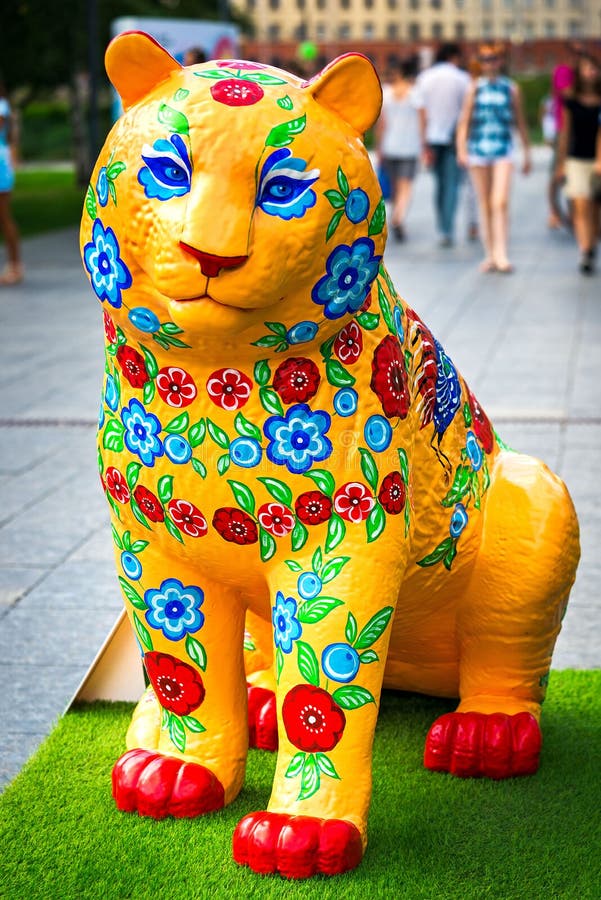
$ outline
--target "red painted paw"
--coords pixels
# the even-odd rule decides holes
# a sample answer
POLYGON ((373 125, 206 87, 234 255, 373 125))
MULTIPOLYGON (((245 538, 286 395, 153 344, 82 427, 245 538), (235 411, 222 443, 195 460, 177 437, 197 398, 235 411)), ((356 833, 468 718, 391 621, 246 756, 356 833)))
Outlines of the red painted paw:
POLYGON ((511 716, 503 713, 487 714, 474 712, 462 713, 443 714, 431 727, 425 744, 424 763, 426 768, 437 771, 444 771, 460 777, 486 777, 497 779, 533 774, 537 771, 541 746, 541 732, 535 717, 525 711, 511 716))
POLYGON ((278 749, 278 738, 275 693, 267 689, 248 685, 248 707, 249 743, 251 747, 273 751, 278 749))
POLYGON ((265 874, 277 872, 287 878, 306 878, 316 874, 336 875, 355 868, 362 859, 363 849, 359 830, 352 824, 343 820, 260 812, 254 812, 244 817, 236 827, 233 838, 233 857, 239 865, 247 865, 256 872, 265 874))
POLYGON ((141 749, 133 749, 121 756, 114 766, 112 774, 113 796, 119 810, 159 819, 170 815, 178 818, 195 817, 222 808, 224 804, 224 789, 220 782, 210 770, 201 765, 141 749))

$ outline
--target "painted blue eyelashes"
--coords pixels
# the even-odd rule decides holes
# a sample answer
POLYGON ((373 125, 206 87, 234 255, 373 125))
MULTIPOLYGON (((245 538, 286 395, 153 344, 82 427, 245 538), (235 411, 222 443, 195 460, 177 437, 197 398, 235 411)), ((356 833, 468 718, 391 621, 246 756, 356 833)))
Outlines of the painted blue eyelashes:
POLYGON ((291 151, 286 148, 276 150, 269 156, 264 165, 260 177, 256 205, 267 214, 289 220, 293 218, 301 218, 307 210, 316 204, 316 196, 311 187, 318 179, 320 174, 318 169, 305 171, 307 163, 299 158, 292 157, 291 151))
POLYGON ((148 198, 156 198, 163 200, 184 196, 190 191, 192 171, 190 160, 187 149, 180 135, 174 134, 168 140, 160 139, 156 141, 152 147, 145 145, 142 151, 142 158, 145 164, 138 173, 138 181, 143 185, 145 194, 148 198))

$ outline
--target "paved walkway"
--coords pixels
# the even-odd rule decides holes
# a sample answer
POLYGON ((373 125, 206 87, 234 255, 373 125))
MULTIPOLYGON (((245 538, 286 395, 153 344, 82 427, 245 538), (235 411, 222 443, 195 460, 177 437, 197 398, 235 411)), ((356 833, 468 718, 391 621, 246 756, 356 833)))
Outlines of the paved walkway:
MULTIPOLYGON (((26 241, 24 252, 28 278, 22 285, 0 291, 0 786, 12 779, 66 707, 122 607, 113 568, 107 515, 97 473, 94 430, 102 368, 102 328, 99 310, 84 277, 79 259, 76 229, 26 241)), ((566 233, 548 234, 543 196, 548 162, 541 150, 530 178, 517 177, 514 190, 512 255, 518 271, 512 276, 482 275, 477 270, 479 247, 464 240, 464 216, 460 216, 459 239, 454 249, 437 249, 433 227, 430 175, 420 174, 408 223, 409 241, 402 245, 391 243, 386 259, 398 289, 430 325, 478 395, 507 444, 541 457, 566 480, 578 509, 582 531, 583 559, 554 659, 555 668, 601 666, 601 606, 598 599, 601 580, 601 479, 599 475, 601 432, 601 275, 587 279, 577 273, 575 244, 566 233)))

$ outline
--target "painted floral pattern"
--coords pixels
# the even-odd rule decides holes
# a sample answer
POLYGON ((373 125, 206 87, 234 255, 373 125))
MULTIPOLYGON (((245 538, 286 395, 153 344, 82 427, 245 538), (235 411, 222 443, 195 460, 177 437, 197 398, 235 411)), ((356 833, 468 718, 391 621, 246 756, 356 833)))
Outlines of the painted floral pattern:
POLYGON ((324 411, 313 411, 305 404, 296 404, 288 409, 285 416, 272 416, 267 419, 264 426, 264 432, 269 441, 266 452, 269 459, 277 465, 286 466, 291 473, 301 474, 309 470, 314 463, 325 460, 332 453, 332 444, 327 435, 331 422, 329 414, 324 411))
POLYGON ((345 714, 327 691, 310 685, 298 685, 288 692, 283 702, 282 715, 284 725, 288 738, 293 745, 302 751, 311 752, 332 750, 341 740, 346 724, 345 714))
POLYGON ((202 678, 196 669, 184 662, 169 654, 152 651, 144 655, 144 664, 149 678, 162 707, 180 716, 186 716, 200 707, 205 697, 205 690, 202 678))
MULTIPOLYGON (((338 166, 334 184, 325 185, 298 140, 307 123, 283 87, 276 97, 281 116, 266 132, 256 157, 254 218, 270 229, 316 225, 323 209, 321 261, 306 289, 305 305, 291 313, 283 301, 270 319, 248 331, 240 352, 219 369, 198 359, 193 337, 170 319, 168 309, 136 288, 135 300, 123 233, 111 229, 123 163, 110 156, 85 195, 90 239, 83 246, 84 264, 103 310, 106 356, 99 438, 101 480, 111 511, 119 577, 151 683, 163 709, 161 725, 178 751, 185 752, 187 735, 205 731, 195 714, 205 699, 204 675, 210 662, 202 642, 206 609, 204 587, 179 579, 177 568, 150 582, 153 554, 171 548, 174 559, 205 559, 227 543, 241 566, 268 564, 267 573, 284 572, 289 580, 274 584, 271 611, 276 682, 286 689, 282 707, 283 728, 292 751, 285 778, 298 780, 299 801, 317 794, 323 779, 339 777, 330 753, 344 741, 348 721, 377 700, 364 685, 365 667, 381 661, 382 640, 395 612, 389 605, 362 616, 345 597, 346 585, 361 576, 348 555, 362 540, 366 548, 384 535, 392 547, 413 535, 412 442, 403 419, 431 432, 423 446, 442 467, 440 505, 446 519, 416 566, 450 568, 467 539, 489 485, 488 458, 496 446, 491 425, 444 350, 417 316, 401 303, 380 260, 385 211, 383 200, 338 166), (326 644, 313 629, 336 610, 326 644), (462 449, 453 455, 448 430, 462 449), (344 466, 333 452, 344 452, 344 466)), ((152 210, 170 211, 190 192, 195 171, 188 123, 177 94, 157 102, 158 138, 138 149, 132 179, 152 210)), ((208 101, 236 109, 263 102, 269 85, 287 83, 260 67, 229 60, 192 73, 205 81, 208 101)))
POLYGON ((144 465, 152 467, 156 458, 163 455, 164 449, 158 434, 162 431, 162 426, 158 418, 153 413, 149 413, 138 400, 134 398, 130 401, 129 405, 122 410, 121 417, 125 430, 124 438, 127 448, 133 453, 138 455, 144 465))
POLYGON ((127 266, 120 255, 120 246, 112 227, 105 228, 99 218, 95 220, 92 231, 92 240, 84 246, 83 253, 84 265, 90 276, 92 287, 101 302, 107 301, 111 306, 118 308, 122 305, 123 293, 132 286, 132 276, 127 266))
POLYGON ((207 382, 206 386, 208 395, 215 405, 225 410, 232 411, 240 409, 248 401, 253 384, 250 378, 242 372, 233 368, 222 368, 212 373, 207 382))
POLYGON ((324 315, 330 319, 337 319, 349 313, 357 312, 363 303, 378 272, 380 257, 374 253, 375 247, 371 238, 358 238, 352 246, 341 244, 332 251, 326 262, 326 273, 315 285, 312 291, 313 302, 324 307, 324 315))
POLYGON ((178 641, 187 634, 197 632, 204 623, 204 616, 200 609, 204 600, 204 592, 197 586, 185 586, 178 579, 170 578, 163 581, 159 589, 148 589, 144 595, 144 600, 148 608, 146 619, 150 626, 161 631, 169 640, 178 641))
POLYGON ((156 385, 158 393, 162 400, 171 407, 179 409, 188 406, 197 397, 197 389, 193 379, 187 371, 177 366, 168 366, 159 370, 156 379, 156 385))

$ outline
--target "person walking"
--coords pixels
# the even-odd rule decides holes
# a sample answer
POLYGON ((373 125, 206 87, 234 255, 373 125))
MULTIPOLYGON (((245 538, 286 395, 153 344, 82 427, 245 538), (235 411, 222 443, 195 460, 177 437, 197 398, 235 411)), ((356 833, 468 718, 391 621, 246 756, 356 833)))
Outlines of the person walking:
POLYGON ((468 73, 460 69, 461 51, 456 43, 445 43, 439 48, 434 65, 420 73, 416 81, 415 102, 419 111, 421 136, 424 149, 424 162, 433 172, 435 183, 435 211, 441 246, 448 247, 453 244, 455 218, 461 174, 456 155, 455 134, 457 123, 470 82, 468 73))
POLYGON ((548 187, 548 193, 549 213, 547 222, 550 229, 558 229, 564 224, 571 225, 571 211, 569 207, 564 212, 560 199, 560 192, 562 185, 562 179, 557 179, 557 156, 563 118, 563 104, 562 100, 564 92, 573 85, 575 61, 573 65, 566 63, 561 63, 554 68, 551 78, 551 98, 553 122, 553 139, 550 143, 552 150, 552 155, 548 187))
POLYGON ((417 73, 417 62, 414 57, 397 63, 393 71, 390 83, 384 85, 382 110, 376 129, 376 144, 378 165, 383 167, 391 187, 392 210, 391 217, 392 232, 398 241, 406 240, 405 221, 411 199, 413 184, 417 169, 421 148, 418 113, 414 101, 414 86, 417 73))
POLYGON ((0 82, 0 229, 6 242, 7 258, 7 263, 0 275, 0 285, 12 285, 21 281, 23 277, 23 268, 21 262, 18 230, 11 212, 11 194, 14 184, 14 172, 16 161, 16 135, 11 112, 4 85, 0 82))
POLYGON ((513 127, 517 128, 524 149, 523 171, 526 175, 531 169, 529 141, 520 90, 512 80, 500 73, 503 60, 501 49, 498 45, 484 44, 479 49, 479 59, 482 66, 482 74, 471 86, 466 96, 457 131, 457 149, 459 164, 468 167, 476 191, 480 213, 480 224, 485 255, 480 267, 483 272, 497 271, 504 273, 512 272, 513 268, 508 258, 509 197, 513 167, 513 127))
POLYGON ((572 88, 564 94, 563 103, 564 111, 557 158, 557 178, 566 178, 565 193, 572 200, 574 230, 580 253, 580 271, 587 276, 593 274, 599 229, 599 209, 592 196, 592 176, 595 169, 596 148, 601 110, 601 72, 598 62, 588 54, 581 54, 577 64, 572 88))

